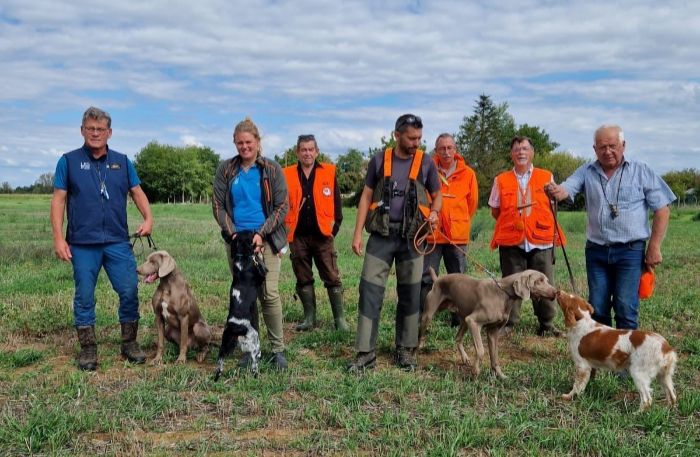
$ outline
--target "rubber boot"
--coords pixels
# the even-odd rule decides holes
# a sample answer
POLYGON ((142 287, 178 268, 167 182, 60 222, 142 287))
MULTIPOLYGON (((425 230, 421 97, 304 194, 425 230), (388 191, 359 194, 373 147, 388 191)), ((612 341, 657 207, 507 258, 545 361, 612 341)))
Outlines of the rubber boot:
POLYGON ((304 314, 304 321, 294 328, 298 331, 305 331, 313 329, 316 323, 316 306, 315 291, 313 285, 308 285, 297 289, 296 288, 296 293, 302 303, 304 314))
POLYGON ((121 350, 121 354, 130 362, 140 364, 144 364, 146 357, 145 353, 141 349, 136 341, 138 329, 138 321, 133 321, 135 322, 121 323, 121 333, 122 337, 121 350))
POLYGON ((348 331, 348 325, 344 317, 343 296, 343 288, 339 286, 337 287, 332 287, 327 289, 332 312, 333 314, 336 330, 344 331, 348 331))
POLYGON ((95 326, 85 326, 83 327, 77 327, 78 338, 81 348, 77 359, 78 367, 79 369, 87 371, 95 371, 97 368, 97 355, 95 331, 95 326))

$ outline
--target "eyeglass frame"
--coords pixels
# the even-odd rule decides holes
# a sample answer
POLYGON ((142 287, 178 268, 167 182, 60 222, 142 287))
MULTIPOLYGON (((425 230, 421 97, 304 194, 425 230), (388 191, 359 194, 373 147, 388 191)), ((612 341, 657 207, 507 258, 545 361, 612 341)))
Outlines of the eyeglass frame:
POLYGON ((83 125, 81 125, 81 129, 89 133, 95 133, 104 134, 110 130, 110 128, 98 127, 87 127, 83 125))

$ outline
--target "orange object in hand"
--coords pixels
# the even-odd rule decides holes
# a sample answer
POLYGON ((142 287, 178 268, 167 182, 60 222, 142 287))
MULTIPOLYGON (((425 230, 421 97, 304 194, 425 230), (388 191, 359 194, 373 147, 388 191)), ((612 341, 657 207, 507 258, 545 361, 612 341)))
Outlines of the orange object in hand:
POLYGON ((653 269, 646 267, 643 272, 640 278, 638 293, 640 299, 647 299, 651 297, 653 293, 654 289, 655 279, 655 274, 653 269))

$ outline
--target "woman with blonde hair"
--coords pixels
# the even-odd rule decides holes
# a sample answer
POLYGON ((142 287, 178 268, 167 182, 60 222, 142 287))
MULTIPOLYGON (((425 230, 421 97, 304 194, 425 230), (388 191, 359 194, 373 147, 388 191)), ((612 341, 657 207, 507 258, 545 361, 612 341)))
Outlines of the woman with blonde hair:
MULTIPOLYGON (((288 368, 284 354, 282 306, 278 288, 281 260, 281 254, 286 251, 287 236, 284 221, 288 208, 288 195, 286 183, 280 165, 275 161, 262 157, 261 137, 258 128, 249 117, 237 124, 234 130, 233 139, 238 155, 224 161, 218 166, 213 185, 213 208, 214 216, 221 229, 221 234, 226 243, 227 258, 233 275, 233 264, 230 244, 238 231, 254 231, 253 244, 257 250, 262 249, 264 262, 268 271, 259 295, 262 307, 263 317, 274 356, 272 361, 275 367, 281 370, 288 368)), ((249 353, 245 353, 239 365, 246 366, 251 362, 249 353)), ((257 309, 255 309, 254 325, 257 329, 257 309)))

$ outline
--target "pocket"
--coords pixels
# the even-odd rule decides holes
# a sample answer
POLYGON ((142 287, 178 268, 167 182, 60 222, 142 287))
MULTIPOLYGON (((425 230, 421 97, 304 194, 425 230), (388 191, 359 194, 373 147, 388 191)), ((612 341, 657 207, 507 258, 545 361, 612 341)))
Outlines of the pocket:
POLYGON ((468 240, 470 235, 469 225, 470 225, 468 218, 463 216, 454 216, 450 218, 450 234, 453 239, 458 240, 468 240))
POLYGON ((619 200, 615 194, 615 197, 609 196, 609 200, 613 202, 617 201, 618 208, 628 208, 636 206, 645 200, 644 192, 641 186, 629 185, 622 185, 619 189, 619 200))

